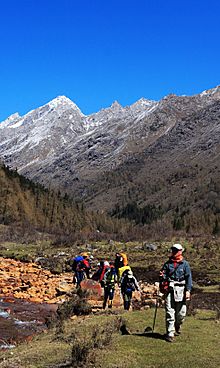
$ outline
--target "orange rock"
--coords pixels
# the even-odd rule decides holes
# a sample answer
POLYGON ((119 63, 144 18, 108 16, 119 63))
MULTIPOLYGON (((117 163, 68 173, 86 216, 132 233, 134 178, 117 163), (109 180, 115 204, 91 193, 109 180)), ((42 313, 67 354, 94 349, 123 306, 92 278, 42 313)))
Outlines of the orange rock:
POLYGON ((42 299, 38 297, 31 297, 30 296, 29 301, 37 303, 42 303, 42 299))

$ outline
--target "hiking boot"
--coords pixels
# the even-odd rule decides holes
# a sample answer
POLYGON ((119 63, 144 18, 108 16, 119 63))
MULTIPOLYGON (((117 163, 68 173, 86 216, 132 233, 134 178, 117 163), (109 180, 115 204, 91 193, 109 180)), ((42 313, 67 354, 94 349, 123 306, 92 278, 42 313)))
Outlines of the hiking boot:
POLYGON ((179 336, 181 333, 181 326, 179 325, 175 325, 175 336, 179 336))
POLYGON ((165 341, 170 342, 170 343, 174 342, 174 337, 172 336, 166 335, 165 337, 165 341))

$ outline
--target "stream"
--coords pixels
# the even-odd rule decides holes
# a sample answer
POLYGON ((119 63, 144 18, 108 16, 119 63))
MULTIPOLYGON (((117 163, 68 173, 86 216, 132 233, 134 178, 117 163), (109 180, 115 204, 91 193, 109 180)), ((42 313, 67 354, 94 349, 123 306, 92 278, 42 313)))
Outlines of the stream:
POLYGON ((0 349, 7 349, 15 347, 17 343, 27 340, 31 340, 32 336, 43 331, 47 328, 45 323, 47 318, 56 312, 57 306, 53 304, 48 304, 44 303, 42 304, 32 303, 22 299, 18 299, 11 297, 0 297, 0 349))

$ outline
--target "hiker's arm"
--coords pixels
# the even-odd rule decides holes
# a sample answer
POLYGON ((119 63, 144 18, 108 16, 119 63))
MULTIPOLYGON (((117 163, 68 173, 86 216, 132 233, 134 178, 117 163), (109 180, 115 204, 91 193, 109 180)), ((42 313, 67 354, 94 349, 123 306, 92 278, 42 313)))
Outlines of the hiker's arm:
POLYGON ((192 289, 192 276, 190 267, 187 261, 186 263, 185 270, 185 274, 186 288, 186 292, 189 292, 190 293, 192 289))
POLYGON ((124 277, 122 275, 122 277, 120 281, 121 292, 123 293, 125 289, 124 277))
POLYGON ((168 272, 169 274, 168 269, 168 265, 166 262, 161 269, 160 272, 159 277, 159 281, 162 282, 167 280, 168 278, 168 272))
POLYGON ((140 287, 138 283, 136 278, 134 276, 134 281, 136 290, 140 292, 140 290, 141 292, 140 287))
POLYGON ((169 278, 168 273, 169 275, 169 269, 167 261, 163 266, 160 271, 159 278, 159 288, 160 292, 166 296, 168 294, 169 288, 169 278))

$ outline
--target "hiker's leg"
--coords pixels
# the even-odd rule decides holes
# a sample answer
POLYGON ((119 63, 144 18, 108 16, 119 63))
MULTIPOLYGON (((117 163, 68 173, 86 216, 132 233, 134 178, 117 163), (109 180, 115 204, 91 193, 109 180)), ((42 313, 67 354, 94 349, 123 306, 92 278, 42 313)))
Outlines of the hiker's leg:
POLYGON ((128 311, 130 309, 132 297, 132 292, 129 292, 128 297, 128 302, 129 300, 128 307, 128 311))
POLYGON ((90 276, 89 269, 86 269, 85 271, 85 275, 89 280, 90 278, 90 276))
POLYGON ((125 305, 124 308, 125 310, 129 310, 129 301, 125 301, 125 305))
POLYGON ((85 277, 84 272, 82 271, 77 271, 77 286, 80 286, 81 283, 85 277))
POLYGON ((123 309, 128 310, 129 310, 131 304, 132 292, 129 292, 125 293, 125 300, 126 298, 125 308, 123 309))
POLYGON ((103 309, 107 308, 106 307, 108 298, 108 291, 107 287, 104 287, 104 294, 103 309))
POLYGON ((129 308, 129 302, 127 293, 123 293, 124 307, 125 310, 128 310, 129 308))
POLYGON ((114 295, 114 289, 111 287, 109 290, 109 303, 108 307, 111 308, 112 308, 113 299, 114 295))
POLYGON ((180 330, 179 329, 181 325, 184 321, 186 315, 187 307, 186 309, 186 304, 183 300, 183 302, 180 302, 176 303, 176 313, 175 317, 176 323, 176 330, 180 330))
POLYGON ((175 332, 175 304, 173 294, 170 292, 167 296, 165 301, 166 319, 166 327, 167 335, 171 337, 173 337, 175 332))
POLYGON ((77 270, 75 274, 76 276, 76 287, 79 287, 80 285, 81 280, 80 276, 80 272, 78 271, 77 270))

